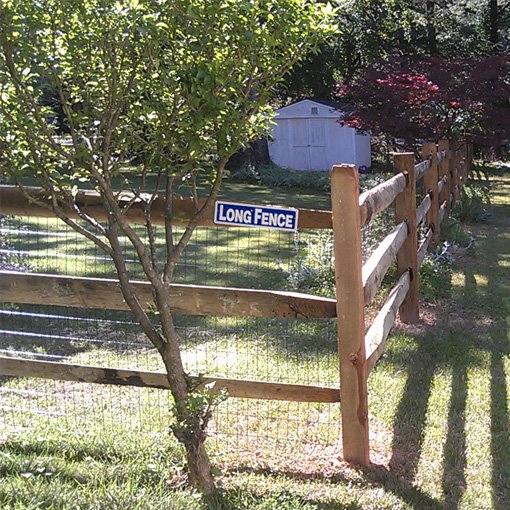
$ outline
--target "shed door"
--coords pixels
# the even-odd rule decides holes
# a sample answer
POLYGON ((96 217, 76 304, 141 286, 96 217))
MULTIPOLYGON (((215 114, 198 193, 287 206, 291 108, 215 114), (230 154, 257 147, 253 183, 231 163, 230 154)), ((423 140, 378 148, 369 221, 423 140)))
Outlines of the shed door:
POLYGON ((321 171, 328 170, 326 147, 326 121, 321 119, 310 119, 308 122, 309 138, 310 142, 309 147, 309 170, 316 171, 321 171))
POLYGON ((317 171, 328 170, 326 154, 326 128, 324 119, 292 119, 292 151, 291 166, 296 169, 317 171))
POLYGON ((291 123, 292 135, 292 142, 291 167, 300 170, 309 170, 309 144, 308 123, 308 119, 293 119, 291 123))

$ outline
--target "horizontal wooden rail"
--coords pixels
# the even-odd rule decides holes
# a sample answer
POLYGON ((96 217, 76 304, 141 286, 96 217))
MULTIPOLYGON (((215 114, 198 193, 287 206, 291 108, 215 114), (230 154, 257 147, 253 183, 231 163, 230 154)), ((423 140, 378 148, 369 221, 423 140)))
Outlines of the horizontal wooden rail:
POLYGON ((419 206, 417 207, 416 212, 416 224, 418 225, 423 222, 424 219, 432 204, 431 194, 427 192, 427 194, 423 199, 419 206))
MULTIPOLYGON (((361 227, 365 226, 373 220, 375 216, 386 209, 404 189, 406 185, 406 175, 399 174, 360 195, 360 209, 361 227)), ((55 217, 52 209, 43 207, 28 199, 17 186, 7 185, 0 185, 0 214, 26 216, 55 217)), ((326 210, 298 209, 298 229, 332 229, 332 212, 326 210)), ((98 192, 90 190, 80 190, 77 195, 76 200, 79 207, 87 214, 99 221, 106 221, 106 214, 102 205, 102 200, 98 192)), ((194 211, 194 200, 190 197, 175 196, 173 200, 173 224, 178 225, 186 225, 194 211)), ((125 213, 127 219, 134 223, 144 224, 146 220, 142 202, 139 198, 125 213)), ((151 219, 154 224, 159 225, 163 224, 165 211, 164 197, 156 197, 151 208, 151 219)), ((39 187, 26 187, 27 192, 36 200, 49 203, 46 192, 39 187)), ((212 209, 200 222, 199 226, 217 226, 213 220, 212 209)), ((121 192, 118 197, 121 207, 125 205, 132 199, 133 195, 127 192, 121 192)), ((64 207, 63 209, 71 218, 80 219, 75 212, 64 207)), ((202 198, 198 204, 203 203, 202 198)))
POLYGON ((390 179, 367 191, 360 195, 359 199, 360 207, 360 219, 361 227, 365 226, 373 220, 375 216, 386 209, 405 188, 407 183, 407 177, 403 172, 396 175, 390 179))
MULTIPOLYGON (((15 358, 0 356, 0 375, 20 377, 37 377, 49 379, 104 384, 133 386, 166 389, 170 389, 166 373, 111 368, 15 358)), ((335 388, 244 380, 209 377, 194 378, 195 382, 204 386, 211 383, 215 383, 213 391, 218 391, 224 387, 230 397, 263 399, 304 402, 340 402, 340 390, 335 388)))
MULTIPOLYGON (((7 185, 0 185, 0 214, 27 216, 54 217, 52 210, 40 206, 29 200, 17 186, 7 185)), ((307 209, 298 209, 298 228, 305 229, 332 229, 331 211, 307 209)), ((97 191, 80 190, 76 197, 76 202, 84 212, 99 221, 106 221, 106 216, 100 195, 97 191)), ((173 224, 178 225, 186 225, 194 212, 194 200, 190 197, 173 196, 173 224)), ((151 208, 151 220, 156 225, 164 223, 165 213, 165 201, 163 196, 157 196, 151 208)), ((126 216, 131 222, 144 224, 146 220, 142 202, 139 198, 126 212, 126 216)), ((34 199, 50 204, 46 193, 40 188, 34 187, 26 187, 26 189, 34 199)), ((200 226, 217 226, 213 220, 214 211, 211 209, 207 215, 200 221, 200 226)), ((133 197, 133 193, 123 192, 118 194, 118 199, 121 206, 125 206, 133 197)), ((65 213, 77 220, 78 216, 74 211, 64 208, 65 213)), ((203 204, 204 199, 199 199, 199 205, 203 204)))
POLYGON ((427 160, 415 165, 415 180, 418 181, 426 174, 431 167, 431 160, 427 160))
POLYGON ((409 235, 408 226, 407 222, 401 222, 387 235, 364 265, 362 272, 365 304, 368 304, 373 298, 377 292, 381 284, 383 279, 395 257, 409 235))
POLYGON ((406 271, 400 278, 397 284, 391 291, 388 298, 367 333, 365 339, 367 362, 367 369, 369 373, 372 370, 384 351, 386 341, 395 321, 398 310, 405 298, 409 290, 411 280, 409 271, 406 271))
MULTIPOLYGON (((288 292, 173 284, 168 297, 174 314, 200 315, 309 318, 329 318, 336 317, 336 300, 303 294, 288 292)), ((0 271, 0 301, 8 302, 119 310, 127 310, 128 307, 124 300, 117 280, 79 277, 55 276, 7 271, 0 271)), ((140 303, 148 307, 153 301, 150 283, 145 282, 131 282, 140 303)))
POLYGON ((430 228, 427 232, 424 239, 421 244, 418 250, 418 256, 417 254, 418 262, 418 267, 421 267, 427 253, 428 248, 432 240, 433 236, 434 233, 432 228, 430 228))
MULTIPOLYGON (((432 228, 429 228, 418 250, 418 267, 420 267, 424 260, 429 246, 433 237, 434 232, 432 228)), ((439 210, 439 222, 441 223, 443 220, 447 210, 446 202, 442 204, 439 210)))
POLYGON ((440 207, 439 212, 439 217, 440 223, 442 222, 447 212, 447 205, 445 201, 440 207))
POLYGON ((447 181, 447 176, 443 176, 438 182, 438 192, 440 195, 447 181))

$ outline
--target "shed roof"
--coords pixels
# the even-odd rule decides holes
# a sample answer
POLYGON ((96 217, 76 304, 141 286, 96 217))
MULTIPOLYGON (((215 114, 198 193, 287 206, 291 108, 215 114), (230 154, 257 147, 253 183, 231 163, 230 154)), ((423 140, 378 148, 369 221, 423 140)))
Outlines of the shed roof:
POLYGON ((281 118, 297 116, 298 117, 308 117, 312 116, 311 112, 306 108, 315 106, 319 109, 318 113, 320 117, 336 117, 334 118, 342 117, 349 109, 339 102, 317 99, 305 99, 280 108, 276 110, 277 115, 281 118))

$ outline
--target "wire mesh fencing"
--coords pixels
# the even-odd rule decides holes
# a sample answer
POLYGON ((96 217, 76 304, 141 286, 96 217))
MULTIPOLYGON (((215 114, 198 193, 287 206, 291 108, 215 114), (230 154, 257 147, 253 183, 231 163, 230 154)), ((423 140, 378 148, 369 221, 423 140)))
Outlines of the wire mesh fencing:
MULTIPOLYGON (((192 375, 339 387, 336 321, 327 319, 302 319, 199 316, 183 315, 175 317, 185 368, 192 375)), ((157 352, 127 311, 3 303, 0 312, 0 355, 105 367, 163 371, 163 365, 157 352)), ((85 429, 100 431, 117 429, 121 425, 135 437, 168 432, 170 420, 170 393, 165 390, 5 377, 0 382, 0 423, 9 430, 60 427, 66 430, 85 429)), ((290 233, 265 229, 204 227, 197 229, 177 268, 175 282, 257 289, 289 289, 289 276, 295 269, 301 247, 309 233, 290 233)), ((209 429, 211 447, 221 458, 241 462, 255 452, 308 454, 311 448, 336 444, 340 420, 338 404, 290 402, 229 398, 218 406, 209 429)), ((115 278, 114 262, 92 243, 56 219, 5 216, 0 219, 0 269, 58 275, 115 278)), ((124 255, 131 279, 144 279, 135 254, 126 241, 124 255)), ((158 246, 163 253, 164 237, 162 229, 156 235, 158 246)), ((137 233, 143 238, 144 227, 140 226, 137 233)))

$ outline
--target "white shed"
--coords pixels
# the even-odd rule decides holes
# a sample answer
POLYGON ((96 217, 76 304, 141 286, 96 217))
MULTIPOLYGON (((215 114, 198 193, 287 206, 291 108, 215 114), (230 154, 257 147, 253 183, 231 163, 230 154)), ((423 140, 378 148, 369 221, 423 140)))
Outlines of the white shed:
POLYGON ((306 99, 276 110, 275 123, 271 134, 273 139, 269 142, 269 154, 272 162, 278 165, 299 170, 322 171, 330 171, 334 164, 348 163, 353 164, 358 168, 363 165, 367 167, 371 167, 370 138, 369 134, 341 124, 341 119, 344 114, 341 104, 332 102, 306 99))

